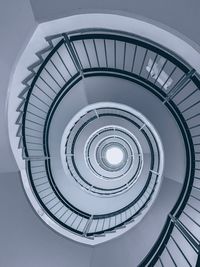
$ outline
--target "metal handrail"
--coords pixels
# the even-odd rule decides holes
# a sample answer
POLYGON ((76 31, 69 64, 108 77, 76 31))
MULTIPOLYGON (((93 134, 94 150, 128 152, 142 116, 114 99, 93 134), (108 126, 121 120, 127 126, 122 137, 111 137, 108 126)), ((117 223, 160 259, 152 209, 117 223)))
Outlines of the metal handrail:
MULTIPOLYGON (((187 156, 187 167, 185 179, 181 193, 175 205, 171 211, 159 238, 148 255, 139 266, 151 266, 161 259, 160 257, 172 235, 173 230, 176 225, 176 221, 181 215, 189 198, 193 186, 195 167, 195 157, 194 144, 193 140, 197 135, 191 135, 191 128, 187 123, 189 119, 193 118, 196 114, 192 115, 186 120, 184 116, 186 109, 181 111, 180 106, 185 100, 178 104, 174 103, 174 98, 191 82, 195 84, 197 88, 200 88, 200 81, 198 76, 192 68, 186 62, 171 51, 151 41, 141 37, 127 33, 101 29, 86 29, 84 32, 83 30, 57 36, 52 36, 47 39, 50 41, 55 38, 64 37, 55 47, 52 47, 48 55, 42 63, 32 82, 25 100, 29 99, 33 88, 39 76, 47 63, 62 45, 65 45, 71 55, 74 59, 75 65, 77 69, 77 73, 68 80, 53 100, 52 99, 51 108, 46 115, 44 127, 43 142, 44 157, 50 157, 48 149, 48 134, 50 122, 53 115, 54 110, 57 106, 64 95, 70 88, 84 77, 88 77, 92 76, 101 75, 113 76, 129 80, 136 83, 140 84, 159 98, 166 106, 174 116, 181 130, 185 145, 187 156), (74 43, 78 40, 82 42, 86 55, 88 61, 89 67, 84 68, 75 47, 74 43), (122 68, 117 68, 116 57, 116 41, 124 43, 124 51, 122 68), (133 71, 138 47, 146 48, 139 73, 134 73, 133 71), (135 45, 131 70, 125 69, 125 65, 127 44, 135 45), (142 74, 147 56, 148 51, 152 51, 156 54, 154 60, 150 68, 148 76, 145 78, 142 74), (109 61, 106 46, 106 40, 114 40, 114 67, 109 67, 108 62, 109 61), (174 86, 167 92, 163 91, 166 84, 177 70, 181 70, 183 74, 174 86), (97 60, 97 66, 93 67, 87 49, 86 39, 93 42, 97 60), (96 40, 102 40, 104 44, 105 58, 105 66, 101 66, 98 56, 98 52, 96 44, 96 40), (173 63, 174 67, 163 84, 158 84, 159 77, 164 70, 167 62, 173 63), (154 80, 152 79, 151 74, 157 59, 160 56, 166 59, 154 80)), ((24 158, 29 158, 26 139, 26 116, 28 101, 25 102, 23 108, 22 123, 20 119, 17 123, 22 125, 22 135, 24 154, 24 158)), ((79 215, 87 219, 88 221, 109 218, 109 216, 115 216, 125 211, 123 209, 110 215, 106 214, 100 217, 91 215, 83 212, 74 207, 69 203, 67 203, 69 209, 79 215)), ((100 231, 89 233, 87 223, 87 233, 84 232, 85 235, 92 236, 114 230, 118 227, 121 227, 134 218, 134 215, 116 226, 100 231)), ((46 170, 51 177, 49 165, 50 161, 46 159, 46 170)), ((31 181, 30 161, 28 161, 27 166, 31 181)), ((80 232, 70 227, 68 229, 82 235, 84 233, 80 232)), ((66 200, 61 198, 58 191, 57 195, 66 205, 66 200)), ((54 186, 51 178, 50 180, 52 186, 56 192, 55 184, 54 186)), ((191 107, 187 107, 187 110, 200 102, 196 102, 191 107)), ((44 204, 40 202, 44 209, 46 209, 44 204)), ((198 125, 193 126, 198 127, 198 125)))

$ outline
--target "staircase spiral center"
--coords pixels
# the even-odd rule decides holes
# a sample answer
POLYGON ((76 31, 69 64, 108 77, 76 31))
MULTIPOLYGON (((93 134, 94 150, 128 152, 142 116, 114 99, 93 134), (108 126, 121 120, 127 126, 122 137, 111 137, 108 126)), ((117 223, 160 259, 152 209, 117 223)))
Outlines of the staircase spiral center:
POLYGON ((112 166, 121 165, 124 161, 124 153, 123 151, 118 144, 114 144, 116 145, 112 145, 107 148, 106 149, 105 154, 105 158, 107 163, 112 166))

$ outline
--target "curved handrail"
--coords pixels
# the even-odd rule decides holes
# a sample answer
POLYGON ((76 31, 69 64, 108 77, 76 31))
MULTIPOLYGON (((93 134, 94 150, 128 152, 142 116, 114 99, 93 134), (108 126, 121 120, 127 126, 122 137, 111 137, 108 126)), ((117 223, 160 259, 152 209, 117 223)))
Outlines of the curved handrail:
MULTIPOLYGON (((185 207, 190 196, 194 180, 195 160, 194 142, 188 125, 181 111, 177 106, 173 99, 179 92, 184 89, 188 81, 193 82, 199 89, 200 83, 199 78, 186 62, 170 51, 163 47, 159 46, 151 41, 141 37, 122 32, 118 32, 101 29, 90 29, 83 32, 74 32, 62 35, 64 37, 52 50, 43 62, 35 76, 27 95, 27 100, 31 93, 31 88, 33 88, 35 83, 41 72, 54 53, 56 52, 61 45, 70 43, 74 52, 73 56, 76 56, 75 64, 77 67, 77 74, 66 83, 54 100, 52 104, 52 108, 58 105, 60 96, 61 98, 66 89, 67 93, 75 82, 76 83, 80 80, 82 75, 86 77, 98 75, 105 75, 118 77, 132 81, 142 85, 156 95, 166 106, 171 112, 177 121, 183 135, 188 161, 186 175, 181 193, 174 207, 171 211, 169 216, 159 238, 150 252, 141 264, 140 266, 151 266, 151 264, 156 262, 163 251, 167 242, 170 238, 172 232, 175 226, 175 222, 180 216, 185 207), (125 44, 133 44, 139 47, 143 47, 146 51, 139 74, 138 74, 125 70, 124 64, 122 69, 118 69, 115 62, 115 67, 102 67, 100 66, 92 67, 89 59, 89 68, 85 68, 82 64, 74 45, 77 40, 98 40, 98 39, 103 41, 108 39, 121 42, 125 44), (157 56, 161 56, 174 64, 174 66, 180 69, 184 74, 171 90, 167 93, 163 91, 166 81, 162 84, 157 85, 156 83, 160 75, 164 69, 164 65, 162 66, 154 83, 148 79, 146 79, 141 75, 146 57, 148 51, 152 51, 157 55, 150 67, 148 78, 151 76, 151 72, 156 62, 157 56), (175 221, 171 219, 175 217, 175 221)), ((53 112, 51 108, 48 114, 44 125, 45 130, 43 138, 45 157, 49 157, 48 146, 48 133, 49 125, 53 112)), ((28 102, 26 100, 23 110, 22 129, 23 145, 25 153, 25 157, 29 156, 26 146, 25 133, 25 119, 28 102)), ((99 217, 86 214, 78 210, 69 203, 67 203, 69 208, 78 215, 80 215, 90 220, 92 216, 92 220, 99 219, 99 217)), ((117 226, 119 227, 124 225, 134 218, 134 216, 129 218, 117 226)), ((106 232, 104 230, 94 233, 87 233, 92 236, 98 233, 101 234, 106 232)), ((46 164, 47 171, 49 172, 49 160, 47 159, 46 164)), ((111 227, 106 231, 114 230, 116 227, 111 227)), ((173 74, 173 72, 168 76, 167 81, 173 74)), ((107 214, 101 217, 106 218, 107 214)), ((54 39, 53 35, 50 39, 54 39)), ((41 203, 44 208, 46 207, 41 203)))

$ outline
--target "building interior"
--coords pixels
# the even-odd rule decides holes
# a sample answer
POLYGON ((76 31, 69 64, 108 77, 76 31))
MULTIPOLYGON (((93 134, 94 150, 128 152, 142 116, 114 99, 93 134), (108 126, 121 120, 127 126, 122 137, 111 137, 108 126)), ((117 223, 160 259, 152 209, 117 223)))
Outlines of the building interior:
POLYGON ((199 23, 200 2, 196 0, 187 1, 139 0, 103 0, 99 2, 90 0, 19 0, 15 2, 11 0, 0 0, 0 7, 0 138, 0 267, 143 267, 147 266, 166 267, 200 267, 200 62, 200 44, 199 23))

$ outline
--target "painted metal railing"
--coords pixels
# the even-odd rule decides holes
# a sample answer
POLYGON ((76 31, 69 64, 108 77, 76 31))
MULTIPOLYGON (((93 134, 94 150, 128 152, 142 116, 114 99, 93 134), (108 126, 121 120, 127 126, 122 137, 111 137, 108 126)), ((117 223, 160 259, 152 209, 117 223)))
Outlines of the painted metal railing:
POLYGON ((156 185, 156 175, 153 183, 148 183, 149 194, 143 194, 139 200, 142 204, 138 207, 133 204, 125 210, 120 210, 112 214, 97 216, 82 212, 63 200, 50 177, 50 155, 48 149, 48 131, 54 108, 62 98, 62 94, 68 91, 72 86, 85 77, 104 75, 122 78, 142 85, 158 97, 174 116, 181 130, 184 139, 187 156, 187 169, 184 184, 179 199, 170 213, 158 240, 140 266, 194 266, 199 264, 200 212, 199 206, 200 194, 200 128, 199 120, 200 116, 200 83, 198 74, 184 61, 167 49, 140 37, 121 32, 108 31, 99 29, 95 29, 54 36, 47 38, 49 45, 47 49, 38 53, 39 61, 30 67, 31 74, 23 83, 26 87, 19 96, 22 100, 19 110, 20 114, 18 121, 19 126, 18 137, 20 137, 20 143, 19 147, 23 149, 23 157, 26 161, 28 174, 36 195, 41 199, 41 205, 51 211, 51 216, 55 219, 63 220, 63 226, 75 233, 89 237, 93 237, 104 234, 110 231, 114 231, 132 221, 140 214, 141 210, 146 208, 156 185))

